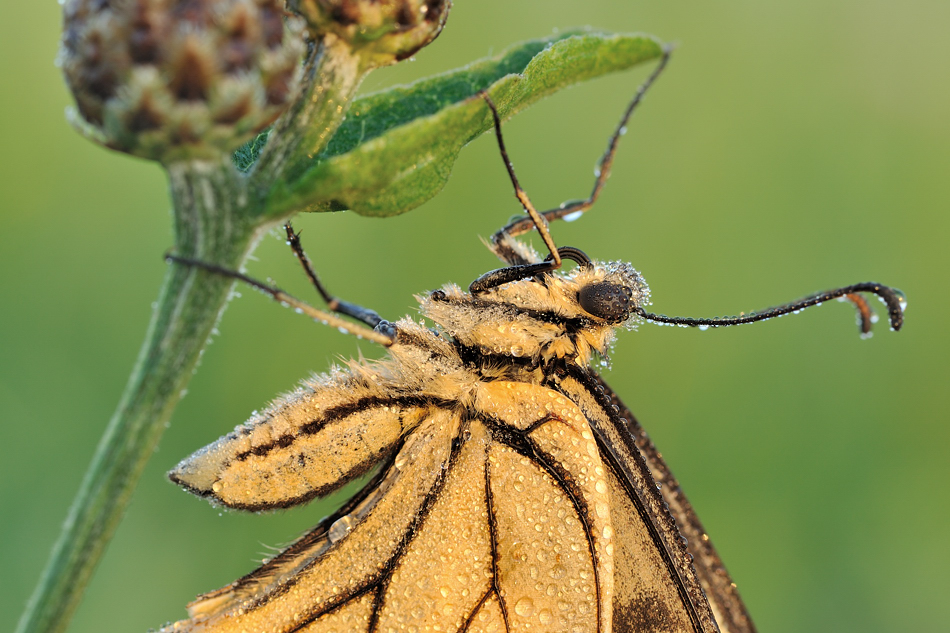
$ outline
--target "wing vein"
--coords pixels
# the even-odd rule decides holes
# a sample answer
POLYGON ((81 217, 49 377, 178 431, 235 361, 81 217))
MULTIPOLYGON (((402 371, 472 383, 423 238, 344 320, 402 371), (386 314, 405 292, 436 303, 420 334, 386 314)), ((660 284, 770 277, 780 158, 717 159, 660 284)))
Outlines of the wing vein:
POLYGON ((370 633, 375 633, 379 624, 380 613, 385 604, 385 595, 393 575, 398 567, 401 559, 419 532, 421 527, 442 491, 450 473, 461 452, 462 443, 461 438, 463 424, 459 425, 459 433, 453 441, 451 452, 442 470, 437 477, 434 484, 422 503, 418 512, 406 530, 400 543, 375 582, 378 592, 371 612, 369 625, 366 630, 370 633))
MULTIPOLYGON (((516 431, 506 428, 502 429, 492 420, 486 418, 481 420, 493 431, 500 431, 495 438, 500 443, 533 461, 545 471, 557 484, 564 492, 571 503, 581 524, 587 541, 589 554, 591 558, 594 576, 594 585, 596 596, 598 631, 603 631, 604 617, 601 600, 601 580, 597 565, 599 557, 596 552, 593 533, 587 518, 587 508, 576 492, 576 485, 567 472, 549 463, 541 457, 541 450, 532 440, 520 431, 516 431), (516 437, 521 441, 511 442, 512 436, 516 437)), ((529 428, 533 429, 538 428, 539 424, 533 424, 529 428)))
POLYGON ((491 548, 492 570, 492 588, 489 593, 494 592, 497 596, 506 632, 510 632, 510 623, 506 604, 499 587, 498 561, 498 548, 497 521, 495 513, 493 495, 491 486, 490 465, 490 459, 486 455, 485 466, 486 503, 488 511, 488 520, 491 548))
POLYGON ((495 591, 494 587, 486 591, 474 607, 457 633, 467 633, 476 615, 495 591))

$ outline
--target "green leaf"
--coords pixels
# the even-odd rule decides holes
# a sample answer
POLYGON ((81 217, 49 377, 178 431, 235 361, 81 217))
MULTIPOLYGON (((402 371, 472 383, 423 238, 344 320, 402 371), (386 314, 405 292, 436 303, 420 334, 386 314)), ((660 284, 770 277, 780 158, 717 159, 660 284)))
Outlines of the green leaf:
POLYGON ((383 217, 404 213, 427 201, 444 187, 460 149, 492 126, 489 110, 477 93, 487 90, 505 119, 563 87, 661 57, 663 45, 653 37, 641 34, 619 35, 590 32, 575 32, 516 45, 496 57, 480 61, 458 70, 356 100, 332 140, 305 173, 292 184, 275 187, 268 203, 268 214, 281 214, 292 210, 323 211, 350 209, 362 215, 383 217))
POLYGON ((265 145, 272 128, 268 128, 240 147, 232 154, 232 162, 237 169, 243 173, 247 173, 256 162, 265 145))

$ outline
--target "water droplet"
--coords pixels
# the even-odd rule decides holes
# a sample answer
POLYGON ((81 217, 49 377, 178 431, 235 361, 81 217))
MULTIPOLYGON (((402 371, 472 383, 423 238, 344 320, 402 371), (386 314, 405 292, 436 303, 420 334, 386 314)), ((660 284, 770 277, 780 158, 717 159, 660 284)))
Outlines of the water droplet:
POLYGON ((329 529, 327 534, 331 543, 336 543, 348 534, 352 530, 354 522, 353 518, 349 515, 345 515, 333 523, 329 529))
POLYGON ((579 219, 583 215, 584 211, 576 211, 563 216, 562 220, 566 222, 573 222, 579 219))
POLYGON ((523 597, 516 602, 514 609, 517 614, 523 617, 529 617, 534 614, 535 610, 534 604, 532 599, 528 597, 523 597))
POLYGON ((553 615, 550 610, 546 609, 541 609, 538 614, 539 621, 544 625, 550 624, 553 620, 553 615))
POLYGON ((894 292, 897 296, 898 301, 902 314, 906 310, 908 302, 905 295, 902 291, 894 289, 894 292))

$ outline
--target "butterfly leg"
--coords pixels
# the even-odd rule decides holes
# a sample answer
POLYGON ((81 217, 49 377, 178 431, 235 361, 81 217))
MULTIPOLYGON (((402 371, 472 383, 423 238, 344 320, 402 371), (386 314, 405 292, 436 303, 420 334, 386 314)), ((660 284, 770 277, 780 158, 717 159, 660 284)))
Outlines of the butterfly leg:
POLYGON ((485 91, 480 94, 490 109, 493 119, 495 132, 500 152, 514 188, 515 194, 529 216, 526 220, 528 227, 536 227, 550 254, 547 260, 539 262, 529 262, 517 263, 505 268, 492 271, 481 276, 470 284, 469 291, 474 295, 506 283, 526 278, 559 268, 561 264, 561 257, 548 229, 547 222, 544 218, 534 207, 518 180, 506 150, 502 133, 500 116, 494 103, 485 91))
MULTIPOLYGON (((564 202, 559 207, 539 213, 529 211, 529 216, 519 218, 497 231, 490 240, 493 251, 504 261, 513 266, 521 266, 532 263, 524 249, 519 247, 513 238, 526 233, 537 227, 543 238, 548 234, 547 223, 551 221, 571 217, 576 217, 590 209, 597 200, 604 185, 608 178, 620 137, 624 134, 630 118, 648 90, 666 67, 673 48, 666 46, 660 62, 648 78, 639 88, 625 110, 597 166, 594 186, 587 199, 564 202), (543 218, 543 222, 539 221, 536 216, 543 218)), ((518 198, 524 202, 501 139, 499 124, 496 117, 496 133, 499 138, 502 154, 513 180, 518 198)), ((545 244, 552 249, 548 235, 545 239, 545 244)), ((490 107, 494 110, 494 106, 489 102, 490 107)))
MULTIPOLYGON (((276 301, 325 324, 388 347, 395 342, 396 334, 394 327, 370 310, 342 302, 325 293, 321 285, 317 286, 332 312, 323 311, 297 299, 279 288, 264 283, 242 273, 212 263, 170 254, 165 254, 166 261, 203 270, 210 273, 243 282, 263 292, 276 301), (356 324, 342 318, 335 313, 356 318, 366 325, 356 324), (376 316, 374 323, 370 315, 376 316), (340 309, 341 303, 347 309, 340 309)), ((301 248, 298 255, 314 284, 320 284, 301 248)), ((294 232, 294 238, 291 242, 296 241, 295 254, 299 246, 299 239, 294 232)), ((288 234, 293 233, 292 229, 287 225, 288 234)))
POLYGON ((301 244, 299 233, 295 232, 291 224, 287 222, 284 226, 287 237, 287 241, 311 282, 331 311, 351 317, 365 324, 371 328, 377 327, 383 320, 375 311, 340 299, 328 293, 315 272, 312 265, 301 244))

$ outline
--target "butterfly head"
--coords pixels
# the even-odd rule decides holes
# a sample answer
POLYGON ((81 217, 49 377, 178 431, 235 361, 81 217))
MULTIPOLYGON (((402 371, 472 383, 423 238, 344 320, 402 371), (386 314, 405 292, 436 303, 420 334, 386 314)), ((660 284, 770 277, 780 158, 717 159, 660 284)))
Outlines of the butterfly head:
POLYGON ((451 284, 420 298, 422 313, 438 324, 447 335, 463 346, 485 356, 521 357, 541 364, 562 359, 587 366, 595 353, 605 357, 617 327, 636 325, 635 309, 649 303, 649 289, 639 272, 624 262, 591 262, 580 265, 565 273, 557 271, 503 284, 474 296, 451 284))

